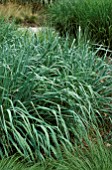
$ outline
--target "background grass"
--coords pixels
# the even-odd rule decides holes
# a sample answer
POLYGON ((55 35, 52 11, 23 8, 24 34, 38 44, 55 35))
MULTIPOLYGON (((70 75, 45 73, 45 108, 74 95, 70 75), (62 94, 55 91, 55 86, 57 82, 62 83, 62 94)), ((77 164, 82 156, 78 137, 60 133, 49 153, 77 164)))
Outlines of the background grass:
POLYGON ((12 2, 9 3, 3 4, 0 5, 0 18, 4 18, 9 20, 10 22, 14 20, 15 20, 16 25, 17 24, 21 24, 23 26, 44 26, 45 24, 45 17, 46 19, 45 12, 45 7, 43 7, 39 4, 35 5, 33 3, 31 4, 32 3, 26 4, 20 4, 12 2))
POLYGON ((112 10, 111 12, 112 5, 112 1, 110 0, 104 1, 106 0, 93 0, 95 1, 89 0, 66 0, 62 0, 60 1, 56 1, 53 5, 49 7, 48 13, 49 15, 49 19, 54 27, 62 33, 60 34, 66 34, 66 32, 69 32, 69 34, 76 37, 79 26, 81 27, 82 33, 87 33, 89 39, 96 43, 101 44, 107 47, 108 48, 112 49, 111 43, 112 41, 112 10))

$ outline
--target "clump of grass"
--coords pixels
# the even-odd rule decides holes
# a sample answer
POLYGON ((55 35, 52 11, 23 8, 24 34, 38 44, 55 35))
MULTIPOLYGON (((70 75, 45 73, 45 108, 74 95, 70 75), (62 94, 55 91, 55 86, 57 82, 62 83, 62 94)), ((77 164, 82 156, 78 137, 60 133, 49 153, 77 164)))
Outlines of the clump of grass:
POLYGON ((51 20, 52 25, 56 27, 63 35, 63 33, 65 34, 67 30, 70 34, 71 34, 76 36, 79 25, 80 26, 82 30, 82 32, 85 32, 85 29, 89 37, 89 38, 97 43, 101 44, 112 49, 112 45, 111 47, 112 41, 112 1, 110 0, 104 1, 106 0, 93 0, 95 1, 89 0, 78 0, 80 1, 74 0, 70 0, 72 1, 66 0, 62 0, 55 3, 51 6, 49 8, 49 20, 51 20))
POLYGON ((69 31, 71 32, 75 32, 76 34, 76 31, 77 23, 78 25, 79 26, 78 22, 76 22, 76 16, 74 15, 75 11, 75 8, 74 7, 76 3, 76 1, 71 1, 65 0, 67 1, 60 0, 62 1, 56 1, 53 5, 48 8, 48 14, 50 23, 58 30, 63 34, 69 31))
POLYGON ((50 31, 45 32, 40 37, 35 34, 28 36, 27 33, 22 35, 13 28, 15 27, 8 23, 7 24, 2 20, 0 23, 0 34, 3 37, 0 41, 0 109, 1 113, 0 120, 1 125, 0 128, 0 147, 1 145, 0 157, 7 156, 7 157, 17 152, 23 157, 28 159, 30 161, 44 160, 46 156, 58 158, 62 158, 62 147, 65 150, 73 151, 75 142, 79 145, 85 140, 90 132, 90 128, 94 124, 99 128, 103 126, 110 129, 111 122, 112 100, 111 96, 112 94, 112 65, 107 62, 105 58, 98 58, 96 54, 92 51, 88 45, 82 44, 76 46, 74 40, 71 44, 68 39, 62 39, 57 35, 50 31), (108 126, 106 127, 107 122, 108 122, 108 126))

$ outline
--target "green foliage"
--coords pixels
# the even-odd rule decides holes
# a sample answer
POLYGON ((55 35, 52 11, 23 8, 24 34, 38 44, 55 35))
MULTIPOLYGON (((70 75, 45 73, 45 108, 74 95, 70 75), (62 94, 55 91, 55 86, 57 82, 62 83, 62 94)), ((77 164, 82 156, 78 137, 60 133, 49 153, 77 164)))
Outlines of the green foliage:
POLYGON ((82 32, 85 32, 85 29, 90 39, 96 41, 94 42, 99 43, 111 48, 112 50, 112 9, 112 1, 110 0, 64 0, 60 0, 49 7, 48 14, 49 12, 49 20, 51 21, 52 25, 56 27, 60 32, 65 34, 67 30, 70 34, 71 34, 76 36, 79 25, 81 26, 82 32))
POLYGON ((112 147, 108 148, 107 148, 99 139, 97 144, 93 143, 89 144, 88 147, 79 148, 75 150, 71 153, 69 152, 63 151, 64 157, 64 159, 54 160, 56 159, 46 159, 45 162, 37 163, 33 165, 22 163, 26 161, 20 161, 20 158, 14 156, 6 159, 2 159, 0 162, 0 170, 40 170, 47 170, 45 169, 52 170, 64 170, 62 169, 69 170, 102 170, 111 170, 112 168, 112 147))
MULTIPOLYGON (((77 31, 77 26, 79 26, 79 24, 76 17, 76 11, 75 7, 76 3, 76 0, 70 0, 72 1, 66 0, 59 0, 61 1, 56 1, 53 5, 48 8, 48 14, 50 23, 54 26, 55 26, 55 28, 59 30, 62 34, 67 32, 71 32, 75 34, 77 31)), ((79 5, 80 0, 79 2, 77 2, 79 5)))
POLYGON ((14 33, 16 29, 16 27, 14 23, 9 24, 8 20, 7 19, 5 24, 4 21, 5 21, 3 17, 2 20, 0 17, 0 26, 1 24, 0 29, 0 35, 1 33, 0 39, 0 43, 2 46, 2 43, 8 41, 8 39, 11 40, 13 32, 14 33))
POLYGON ((13 25, 6 23, 2 20, 0 20, 0 64, 0 113, 1 111, 0 120, 0 144, 1 148, 0 153, 0 157, 9 156, 17 152, 23 157, 31 161, 43 160, 47 156, 58 158, 62 158, 62 149, 72 151, 74 147, 74 143, 81 144, 84 138, 85 141, 90 129, 93 125, 100 126, 108 124, 107 128, 110 128, 112 108, 112 65, 107 62, 105 57, 103 58, 98 58, 96 54, 92 52, 88 45, 82 45, 76 46, 74 40, 71 44, 68 39, 62 39, 55 33, 50 30, 46 31, 42 34, 38 35, 34 34, 29 36, 27 32, 23 34, 16 30, 13 25))
POLYGON ((89 146, 82 149, 78 148, 79 149, 73 152, 75 153, 65 153, 65 155, 64 160, 62 160, 52 163, 53 167, 58 167, 55 169, 60 170, 64 170, 62 169, 69 170, 101 170, 111 170, 112 166, 112 148, 107 148, 99 142, 100 143, 96 144, 91 143, 89 146))
MULTIPOLYGON (((66 170, 79 170, 77 169, 84 170, 111 170, 112 166, 112 151, 111 151, 108 149, 103 148, 98 146, 93 146, 92 149, 93 149, 92 151, 86 150, 85 154, 84 152, 81 152, 81 154, 79 150, 79 155, 78 153, 77 155, 75 154, 71 154, 69 153, 66 158, 65 161, 60 162, 60 167, 59 169, 61 170, 65 169, 66 170)), ((58 170, 58 167, 57 169, 58 170)))

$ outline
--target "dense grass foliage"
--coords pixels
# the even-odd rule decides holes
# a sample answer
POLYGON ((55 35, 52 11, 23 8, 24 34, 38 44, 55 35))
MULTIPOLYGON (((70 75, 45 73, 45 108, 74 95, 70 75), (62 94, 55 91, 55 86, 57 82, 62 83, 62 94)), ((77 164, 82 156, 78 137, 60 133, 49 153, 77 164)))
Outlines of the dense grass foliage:
POLYGON ((83 33, 87 32, 88 35, 91 40, 111 48, 112 50, 112 9, 112 1, 110 0, 64 0, 59 0, 59 1, 55 3, 50 7, 49 8, 49 20, 51 20, 52 25, 59 30, 62 34, 68 32, 71 34, 76 36, 79 26, 81 26, 82 31, 83 33))
POLYGON ((112 168, 112 148, 107 148, 107 147, 103 145, 101 141, 100 140, 98 144, 92 143, 88 146, 88 150, 87 148, 83 148, 83 150, 80 148, 76 149, 73 153, 63 151, 64 157, 64 159, 54 160, 56 159, 48 159, 44 162, 39 163, 32 166, 28 164, 24 163, 26 161, 20 161, 20 158, 15 157, 11 157, 7 159, 2 159, 0 162, 0 170, 40 170, 47 170, 45 169, 52 170, 74 170, 102 170, 111 170, 112 168))
POLYGON ((108 132, 105 137, 106 141, 110 135, 111 131, 112 105, 112 66, 105 57, 103 58, 98 58, 96 54, 92 52, 88 45, 82 45, 76 46, 74 40, 71 44, 67 38, 63 40, 55 32, 47 31, 41 33, 37 36, 36 34, 32 35, 26 32, 25 34, 19 33, 13 24, 4 23, 4 20, 0 20, 0 78, 0 110, 1 114, 0 119, 0 157, 9 156, 17 152, 23 157, 28 159, 29 161, 43 159, 47 156, 59 158, 62 157, 62 149, 72 151, 74 147, 74 143, 83 144, 82 140, 86 140, 87 135, 89 134, 89 130, 94 124, 98 127, 102 127, 103 125, 108 132))
POLYGON ((60 170, 64 170, 62 169, 69 170, 101 170, 111 170, 112 166, 112 148, 106 148, 103 144, 102 146, 101 142, 100 140, 99 144, 92 144, 92 143, 88 146, 88 150, 87 147, 82 149, 78 148, 74 153, 64 153, 65 155, 64 160, 56 161, 58 162, 54 161, 52 164, 52 168, 51 169, 53 170, 56 165, 57 168, 55 169, 60 170))
POLYGON ((0 20, 0 35, 1 33, 0 42, 0 109, 1 113, 0 120, 1 124, 0 137, 0 157, 9 156, 17 152, 23 157, 28 159, 29 161, 33 160, 44 159, 44 157, 49 156, 58 158, 62 157, 62 149, 72 151, 75 143, 81 144, 84 139, 86 140, 90 127, 94 124, 101 127, 103 125, 108 132, 105 137, 106 141, 111 134, 110 124, 111 126, 112 96, 112 67, 105 58, 98 58, 94 52, 92 52, 88 45, 83 45, 75 46, 75 42, 70 43, 68 39, 64 40, 59 37, 55 32, 50 31, 46 31, 37 35, 32 35, 28 33, 19 33, 13 24, 4 23, 4 20, 0 20))
MULTIPOLYGON (((47 170, 64 170, 112 170, 112 59, 107 54, 112 48, 112 10, 111 12, 112 5, 111 1, 97 0, 37 0, 20 0, 14 1, 2 0, 0 7, 0 16, 4 16, 5 20, 0 18, 0 114, 0 170, 47 170), (48 24, 55 27, 61 34, 57 33, 53 28, 44 28, 41 32, 33 33, 27 29, 17 29, 16 23, 11 23, 12 18, 20 24, 19 20, 37 23, 43 23, 43 19, 39 18, 39 10, 45 14, 46 7, 48 7, 48 24), (100 47, 95 51, 90 45, 89 42, 100 47), (102 48, 106 53, 99 58, 102 53, 102 48), (60 34, 65 36, 60 38, 60 34), (104 49, 109 48, 109 50, 104 49)), ((42 15, 42 18, 46 19, 47 16, 42 15)))

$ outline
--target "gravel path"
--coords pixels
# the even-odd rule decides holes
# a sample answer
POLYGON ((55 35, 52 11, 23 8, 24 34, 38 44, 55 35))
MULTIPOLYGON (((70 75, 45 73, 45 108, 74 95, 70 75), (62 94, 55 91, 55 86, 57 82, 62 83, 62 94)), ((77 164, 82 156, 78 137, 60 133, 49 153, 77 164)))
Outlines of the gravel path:
POLYGON ((34 33, 38 33, 40 31, 49 29, 46 27, 23 27, 25 28, 21 27, 23 28, 18 28, 19 31, 26 31, 24 30, 29 31, 34 33))

